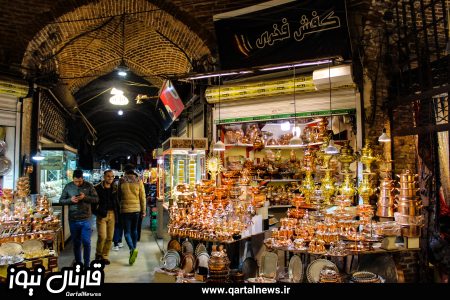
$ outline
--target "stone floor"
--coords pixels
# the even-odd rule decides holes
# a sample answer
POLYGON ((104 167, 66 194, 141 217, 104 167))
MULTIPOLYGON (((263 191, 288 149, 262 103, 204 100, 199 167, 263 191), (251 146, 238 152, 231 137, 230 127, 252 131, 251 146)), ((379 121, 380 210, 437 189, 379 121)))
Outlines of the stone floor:
MULTIPOLYGON (((154 268, 158 266, 164 250, 170 238, 166 233, 162 239, 156 239, 156 233, 150 230, 148 217, 144 219, 141 234, 141 239, 138 243, 137 248, 139 252, 137 259, 134 265, 130 266, 128 262, 129 256, 129 250, 123 238, 124 247, 117 251, 110 250, 110 258, 111 264, 105 267, 105 283, 149 283, 153 282, 154 274, 154 268)), ((72 242, 68 241, 59 257, 59 268, 70 266, 74 258, 73 253, 72 242)), ((94 259, 97 239, 97 233, 95 227, 91 240, 91 260, 94 259)))

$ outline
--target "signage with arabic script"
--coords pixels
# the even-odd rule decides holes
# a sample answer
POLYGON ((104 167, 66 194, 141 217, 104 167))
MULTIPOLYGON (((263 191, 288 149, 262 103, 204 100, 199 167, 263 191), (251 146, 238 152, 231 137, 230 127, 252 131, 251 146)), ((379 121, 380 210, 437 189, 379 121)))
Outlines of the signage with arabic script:
POLYGON ((350 57, 350 50, 344 0, 327 1, 323 0, 307 1, 296 1, 282 0, 269 2, 279 4, 274 6, 262 5, 249 8, 243 12, 238 11, 215 16, 215 28, 218 41, 220 58, 222 69, 232 69, 284 63, 336 56, 346 59, 350 57))

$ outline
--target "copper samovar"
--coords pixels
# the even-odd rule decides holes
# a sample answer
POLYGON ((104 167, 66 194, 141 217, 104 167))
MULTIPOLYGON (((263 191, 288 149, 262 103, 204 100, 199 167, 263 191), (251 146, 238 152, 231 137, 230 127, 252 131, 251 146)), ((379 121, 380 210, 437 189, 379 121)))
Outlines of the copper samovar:
POLYGON ((305 177, 302 182, 299 189, 305 198, 305 202, 306 204, 310 204, 311 196, 312 196, 315 189, 315 183, 312 174, 315 168, 315 159, 314 152, 310 151, 312 150, 306 147, 303 159, 303 164, 302 171, 305 172, 305 177))
POLYGON ((350 165, 358 158, 354 153, 354 152, 350 145, 349 146, 350 141, 346 140, 341 148, 337 159, 341 164, 341 172, 344 176, 344 180, 340 187, 339 187, 338 191, 340 195, 346 196, 353 201, 353 199, 357 191, 352 178, 353 173, 350 169, 350 165))
POLYGON ((373 155, 373 151, 371 143, 369 139, 365 139, 365 145, 361 150, 361 155, 359 159, 361 163, 365 166, 364 171, 366 173, 372 173, 371 168, 372 163, 376 161, 380 161, 381 159, 380 157, 376 156, 373 155))

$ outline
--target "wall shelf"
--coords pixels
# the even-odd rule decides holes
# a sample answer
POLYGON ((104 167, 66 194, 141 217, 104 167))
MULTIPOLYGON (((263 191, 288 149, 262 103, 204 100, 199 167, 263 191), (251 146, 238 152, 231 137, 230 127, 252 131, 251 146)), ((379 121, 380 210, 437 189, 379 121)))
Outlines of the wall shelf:
POLYGON ((301 181, 301 179, 256 179, 256 181, 261 181, 278 182, 292 182, 301 181))

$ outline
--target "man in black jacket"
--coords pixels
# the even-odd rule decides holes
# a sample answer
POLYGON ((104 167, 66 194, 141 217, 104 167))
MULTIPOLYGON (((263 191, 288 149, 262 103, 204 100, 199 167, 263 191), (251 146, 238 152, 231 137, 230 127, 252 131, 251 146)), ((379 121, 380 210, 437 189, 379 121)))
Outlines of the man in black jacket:
POLYGON ((83 245, 83 256, 84 264, 87 268, 90 262, 91 242, 91 234, 92 232, 90 219, 92 216, 91 206, 99 201, 96 191, 91 183, 83 181, 83 170, 78 169, 73 172, 73 181, 69 183, 65 186, 60 198, 59 203, 65 205, 69 205, 69 223, 70 231, 73 242, 73 249, 76 263, 82 263, 81 249, 81 245, 83 245))
POLYGON ((119 204, 117 194, 117 186, 113 184, 114 178, 114 174, 112 170, 106 170, 104 173, 104 178, 102 182, 95 186, 99 199, 98 205, 94 213, 97 217, 97 226, 98 236, 96 252, 96 259, 103 260, 106 265, 110 265, 109 254, 111 248, 115 224, 118 220, 119 204))

